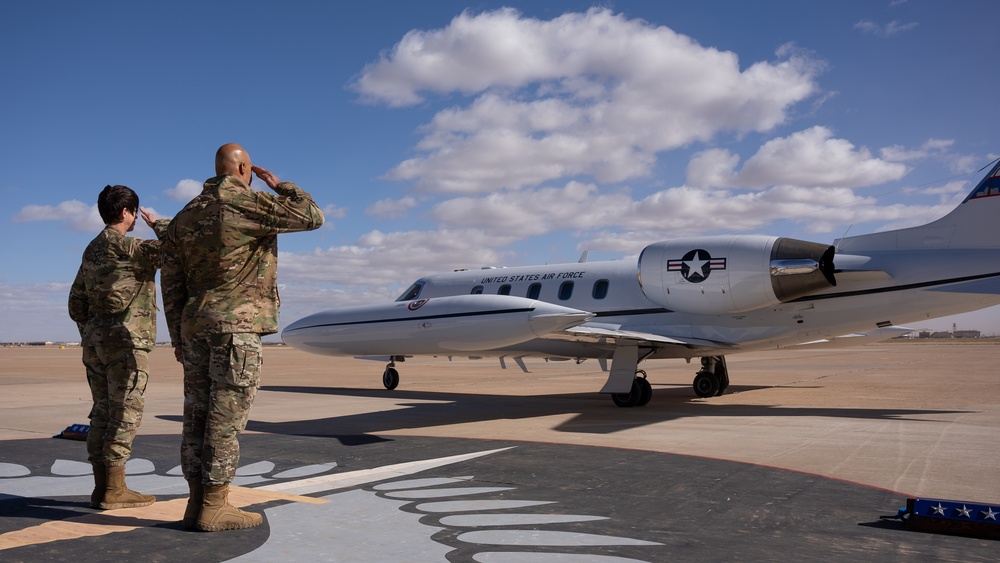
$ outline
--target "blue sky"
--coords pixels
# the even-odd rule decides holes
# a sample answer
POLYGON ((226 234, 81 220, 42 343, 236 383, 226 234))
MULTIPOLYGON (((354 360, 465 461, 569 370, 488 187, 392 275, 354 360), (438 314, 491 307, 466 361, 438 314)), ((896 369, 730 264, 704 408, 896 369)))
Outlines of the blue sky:
MULTIPOLYGON (((213 151, 224 142, 240 142, 256 163, 311 192, 328 217, 322 230, 280 237, 281 326, 313 311, 349 303, 393 299, 418 276, 457 268, 572 262, 588 249, 591 260, 633 256, 647 243, 676 236, 759 232, 827 243, 840 236, 920 224, 941 216, 966 196, 982 167, 999 154, 995 35, 989 23, 1000 19, 1000 4, 989 0, 800 2, 794 1, 473 2, 440 1, 332 2, 89 2, 44 1, 8 3, 0 20, 0 186, 5 202, 0 218, 0 341, 76 340, 65 299, 84 247, 102 227, 94 203, 105 184, 128 184, 161 217, 173 216, 213 173, 213 151)), ((982 313, 924 323, 926 328, 974 328, 1000 333, 997 308, 982 313)), ((153 236, 143 225, 135 235, 153 236)))

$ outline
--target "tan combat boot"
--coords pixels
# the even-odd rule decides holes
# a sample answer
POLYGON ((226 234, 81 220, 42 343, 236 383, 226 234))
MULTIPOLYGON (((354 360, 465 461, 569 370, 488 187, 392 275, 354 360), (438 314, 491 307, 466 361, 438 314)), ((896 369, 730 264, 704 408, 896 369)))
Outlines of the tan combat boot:
POLYGON ((204 531, 220 531, 252 528, 262 523, 262 518, 260 514, 242 511, 228 503, 228 485, 216 486, 204 485, 204 501, 196 525, 197 529, 204 531))
POLYGON ((189 530, 194 530, 199 519, 201 513, 204 500, 204 488, 202 483, 199 479, 198 481, 188 481, 188 484, 190 493, 189 497, 182 521, 183 528, 189 530))
POLYGON ((145 495, 128 489, 125 483, 125 465, 107 466, 107 488, 99 507, 106 510, 110 509, 131 508, 147 506, 155 502, 155 496, 145 495))
POLYGON ((95 486, 91 495, 90 504, 91 508, 98 509, 104 497, 107 487, 107 477, 106 468, 103 463, 96 463, 92 462, 93 471, 95 486))

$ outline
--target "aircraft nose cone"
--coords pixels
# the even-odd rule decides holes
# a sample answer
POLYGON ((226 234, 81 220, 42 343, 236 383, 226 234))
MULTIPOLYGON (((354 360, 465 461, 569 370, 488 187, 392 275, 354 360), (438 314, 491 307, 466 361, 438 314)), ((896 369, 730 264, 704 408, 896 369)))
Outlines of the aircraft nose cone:
POLYGON ((284 343, 289 346, 298 347, 305 336, 304 332, 310 331, 301 331, 302 328, 309 326, 315 315, 311 315, 295 321, 283 329, 281 333, 281 338, 284 343))

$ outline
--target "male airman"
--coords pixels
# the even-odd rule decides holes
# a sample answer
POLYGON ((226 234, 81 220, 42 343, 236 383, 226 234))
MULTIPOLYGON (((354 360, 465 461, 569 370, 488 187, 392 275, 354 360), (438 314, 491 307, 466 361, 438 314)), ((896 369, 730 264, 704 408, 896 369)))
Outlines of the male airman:
POLYGON ((260 514, 242 511, 228 503, 228 488, 239 463, 239 434, 245 427, 259 382, 262 352, 260 336, 277 332, 279 300, 277 285, 277 234, 320 228, 325 217, 310 195, 291 182, 281 182, 272 172, 253 165, 247 152, 237 144, 225 144, 216 151, 216 176, 206 181, 202 193, 191 200, 171 222, 163 246, 162 285, 165 314, 176 356, 184 365, 184 416, 181 452, 182 468, 191 493, 183 519, 184 528, 214 531, 250 528, 263 522, 260 514), (278 196, 249 188, 254 173, 278 196))

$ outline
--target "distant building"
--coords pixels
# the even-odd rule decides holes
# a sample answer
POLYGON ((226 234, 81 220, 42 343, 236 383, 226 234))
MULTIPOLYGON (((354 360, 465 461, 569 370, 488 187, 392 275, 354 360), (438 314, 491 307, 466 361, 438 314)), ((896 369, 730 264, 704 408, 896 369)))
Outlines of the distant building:
POLYGON ((918 337, 922 339, 930 338, 937 339, 968 338, 983 338, 980 330, 956 330, 952 332, 942 331, 933 332, 925 330, 921 330, 918 337))
POLYGON ((981 338, 981 331, 977 330, 958 330, 954 331, 954 338, 981 338))

